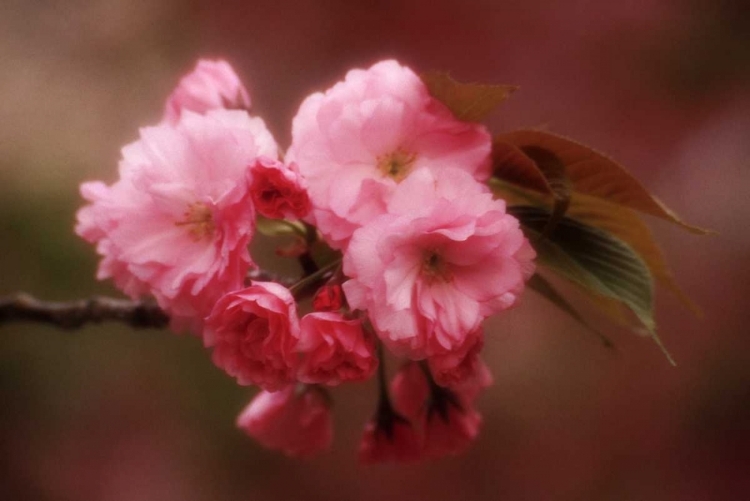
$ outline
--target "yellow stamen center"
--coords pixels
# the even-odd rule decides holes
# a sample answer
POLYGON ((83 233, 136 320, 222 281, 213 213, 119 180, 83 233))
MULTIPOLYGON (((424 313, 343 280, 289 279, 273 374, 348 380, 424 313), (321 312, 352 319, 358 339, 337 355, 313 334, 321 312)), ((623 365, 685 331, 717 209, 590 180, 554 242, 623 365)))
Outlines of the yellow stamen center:
POLYGON ((380 156, 377 160, 378 162, 377 166, 379 171, 385 176, 391 177, 398 183, 408 176, 412 168, 414 162, 416 158, 415 154, 405 152, 399 149, 392 153, 380 156))
POLYGON ((423 254, 421 272, 424 277, 430 282, 439 281, 444 282, 448 282, 452 281, 452 274, 449 266, 439 252, 435 250, 426 250, 423 254))
POLYGON ((176 226, 188 226, 190 235, 195 241, 199 241, 211 237, 215 229, 215 226, 210 208, 205 204, 201 202, 196 202, 188 205, 188 209, 184 213, 184 220, 175 223, 176 226))

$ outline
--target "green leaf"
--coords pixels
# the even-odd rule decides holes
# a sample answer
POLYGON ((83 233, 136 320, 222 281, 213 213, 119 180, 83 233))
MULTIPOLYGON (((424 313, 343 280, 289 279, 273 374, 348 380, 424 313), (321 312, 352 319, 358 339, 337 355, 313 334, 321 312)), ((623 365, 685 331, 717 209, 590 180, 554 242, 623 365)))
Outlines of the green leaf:
MULTIPOLYGON (((663 256, 661 251, 650 230, 636 211, 599 198, 573 192, 566 214, 570 218, 601 229, 613 235, 632 247, 635 252, 644 260, 655 280, 669 290, 688 308, 697 316, 702 316, 701 310, 679 287, 663 256)), ((490 179, 489 186, 495 196, 506 201, 509 206, 526 205, 541 208, 548 207, 543 195, 535 190, 523 188, 518 184, 495 177, 490 179)), ((617 310, 600 299, 596 302, 599 309, 615 320, 622 323, 623 317, 617 310)))
POLYGON ((495 177, 491 177, 487 183, 495 198, 504 200, 508 206, 524 205, 527 206, 529 205, 541 208, 549 207, 541 194, 521 187, 517 185, 495 177))
MULTIPOLYGON (((696 234, 707 234, 712 232, 686 223, 654 196, 635 178, 621 166, 606 156, 588 147, 564 137, 537 130, 519 130, 495 136, 496 147, 500 148, 505 144, 512 145, 531 158, 529 151, 544 152, 555 157, 564 167, 564 174, 569 181, 574 192, 597 197, 612 203, 655 216, 678 225, 696 234)), ((526 182, 520 186, 549 194, 549 190, 540 190, 537 182, 526 182)), ((522 176, 514 175, 515 182, 532 179, 532 175, 522 176)), ((528 163, 521 161, 515 169, 528 170, 528 163)), ((515 172, 510 167, 497 171, 501 177, 504 171, 515 172)))
POLYGON ((534 274, 529 280, 526 285, 531 289, 535 291, 567 313, 585 327, 599 337, 604 345, 609 348, 613 348, 614 344, 603 333, 591 326, 575 308, 544 278, 538 274, 534 274))
POLYGON ((544 238, 541 234, 551 215, 548 211, 539 208, 518 206, 509 208, 509 212, 519 219, 537 254, 537 262, 592 293, 622 302, 631 310, 645 327, 673 366, 674 361, 663 346, 656 332, 656 326, 653 314, 654 292, 653 279, 645 262, 627 243, 600 229, 566 217, 561 218, 554 231, 544 238))
POLYGON ((508 98, 511 93, 515 91, 518 87, 507 85, 491 85, 459 83, 444 72, 431 72, 420 76, 432 96, 444 104, 460 120, 470 122, 479 122, 483 120, 500 104, 508 98))
POLYGON ((605 200, 581 194, 575 194, 572 198, 567 214, 571 218, 575 219, 608 232, 626 243, 644 260, 654 278, 668 289, 699 317, 702 311, 681 289, 676 283, 673 275, 664 259, 660 249, 647 225, 643 222, 636 212, 626 207, 610 203, 605 200))

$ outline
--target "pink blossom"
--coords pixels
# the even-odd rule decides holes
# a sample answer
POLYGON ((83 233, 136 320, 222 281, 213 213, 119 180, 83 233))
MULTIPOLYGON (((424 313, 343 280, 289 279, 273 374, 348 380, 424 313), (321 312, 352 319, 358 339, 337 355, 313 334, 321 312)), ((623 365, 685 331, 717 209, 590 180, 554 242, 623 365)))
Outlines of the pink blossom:
POLYGON ((247 166, 259 155, 276 156, 276 144, 262 121, 239 111, 213 110, 202 116, 186 111, 177 124, 142 128, 139 140, 124 147, 119 167, 120 179, 111 186, 98 182, 83 183, 80 193, 91 203, 78 211, 76 233, 95 244, 102 258, 97 275, 100 279, 113 278, 117 286, 132 298, 149 293, 153 294, 161 307, 169 313, 175 331, 187 327, 199 333, 203 320, 220 296, 241 286, 245 274, 252 263, 246 248, 254 232, 254 212, 246 181, 247 166))
POLYGON ((435 411, 428 414, 425 426, 423 451, 426 457, 437 458, 463 452, 471 445, 478 435, 482 420, 481 416, 472 406, 461 403, 457 405, 453 403, 448 403, 443 412, 435 411))
POLYGON ((450 381, 446 388, 459 397, 460 401, 469 408, 484 389, 492 385, 493 381, 492 375, 487 365, 477 356, 472 364, 472 372, 467 374, 462 380, 454 381, 450 381))
POLYGON ((249 170, 251 194, 257 211, 263 216, 274 219, 285 218, 295 220, 306 216, 310 210, 311 206, 304 182, 295 164, 286 165, 278 161, 265 157, 258 157, 249 170))
POLYGON ((181 79, 180 83, 170 95, 166 103, 163 120, 168 123, 173 124, 178 122, 182 113, 187 110, 202 114, 214 109, 236 109, 249 110, 251 102, 249 95, 233 68, 224 60, 199 60, 194 70, 181 79))
POLYGON ((477 437, 482 420, 481 416, 473 407, 473 403, 478 393, 479 385, 484 383, 477 380, 474 385, 465 385, 456 389, 447 389, 430 382, 415 362, 411 362, 405 365, 397 374, 392 382, 391 389, 396 409, 411 420, 413 424, 422 430, 422 454, 426 457, 436 458, 461 452, 467 448, 477 437))
POLYGON ((320 388, 290 385, 276 392, 263 391, 257 395, 238 417, 237 426, 266 447, 272 449, 277 449, 290 456, 307 457, 317 454, 329 448, 332 440, 332 423, 327 395, 320 388))
POLYGON ((483 336, 481 332, 468 335, 462 346, 452 351, 442 354, 432 356, 428 360, 430 372, 437 384, 452 388, 468 383, 473 380, 486 387, 492 382, 488 370, 479 356, 483 343, 483 336))
POLYGON ((375 418, 367 423, 361 441, 358 455, 359 461, 366 464, 384 462, 406 462, 418 460, 422 455, 422 448, 421 439, 415 429, 409 422, 395 416, 388 424, 379 424, 375 418))
POLYGON ((401 367, 391 381, 391 394, 395 410, 410 421, 420 426, 427 412, 427 403, 430 397, 430 388, 429 383, 418 363, 414 362, 408 362, 401 367))
POLYGON ((317 311, 338 311, 343 305, 343 294, 340 285, 336 284, 331 285, 325 285, 318 290, 313 298, 313 308, 317 311))
MULTIPOLYGON (((474 407, 474 402, 481 391, 493 382, 488 367, 479 359, 477 351, 473 349, 466 355, 472 359, 468 368, 458 371, 460 378, 450 380, 448 389, 433 388, 431 403, 427 409, 424 425, 424 456, 435 458, 460 453, 470 446, 477 437, 483 418, 474 407)), ((467 364, 466 359, 461 364, 467 364)), ((454 371, 451 375, 456 376, 454 371)))
POLYGON ((417 169, 426 168, 436 171, 447 168, 461 168, 481 182, 490 176, 491 139, 485 128, 478 124, 461 122, 440 102, 431 97, 425 85, 414 72, 394 61, 383 61, 366 70, 351 70, 344 80, 325 92, 312 94, 302 104, 293 122, 293 139, 288 158, 297 162, 302 174, 307 180, 313 207, 310 219, 335 248, 345 248, 354 231, 385 211, 390 196, 396 186, 417 169))
POLYGON ((207 347, 213 347, 213 362, 236 379, 240 385, 257 384, 267 390, 274 391, 294 381, 298 358, 295 350, 300 337, 300 330, 295 301, 288 289, 274 282, 254 282, 250 287, 227 294, 218 300, 206 322, 203 339, 207 347))
POLYGON ((344 256, 344 272, 350 279, 343 286, 348 303, 352 308, 366 310, 380 338, 392 351, 416 360, 457 350, 477 331, 485 317, 516 305, 527 279, 533 274, 535 253, 524 236, 516 219, 505 212, 505 202, 493 199, 489 190, 464 171, 456 169, 443 169, 438 172, 420 169, 415 171, 396 188, 387 206, 388 213, 380 216, 355 232, 344 256))
POLYGON ((298 373, 298 379, 303 382, 336 385, 346 381, 359 381, 367 379, 373 374, 378 364, 378 360, 374 353, 375 348, 373 339, 365 333, 360 319, 346 319, 338 312, 315 312, 304 316, 301 321, 300 330, 300 341, 296 350, 303 354, 298 373))

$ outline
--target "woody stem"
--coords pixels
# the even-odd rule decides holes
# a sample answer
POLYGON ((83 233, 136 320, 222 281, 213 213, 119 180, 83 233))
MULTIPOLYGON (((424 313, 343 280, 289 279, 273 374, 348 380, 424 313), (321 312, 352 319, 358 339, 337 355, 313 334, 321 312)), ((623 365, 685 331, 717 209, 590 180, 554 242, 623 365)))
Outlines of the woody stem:
POLYGON ((50 324, 65 329, 78 329, 89 323, 100 323, 106 321, 112 321, 121 322, 135 328, 162 328, 168 325, 169 318, 156 304, 150 301, 137 301, 104 297, 95 297, 87 299, 68 301, 43 301, 25 293, 20 293, 0 299, 0 325, 17 321, 30 321, 50 324))

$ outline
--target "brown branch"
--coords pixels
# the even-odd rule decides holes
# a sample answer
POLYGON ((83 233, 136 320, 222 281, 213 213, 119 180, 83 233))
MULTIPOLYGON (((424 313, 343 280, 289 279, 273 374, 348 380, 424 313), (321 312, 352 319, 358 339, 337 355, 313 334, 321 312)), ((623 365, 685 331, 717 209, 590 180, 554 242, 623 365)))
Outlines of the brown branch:
POLYGON ((77 329, 88 323, 100 323, 106 321, 114 321, 121 322, 136 328, 162 328, 168 326, 169 318, 155 303, 148 301, 138 301, 101 297, 63 302, 41 301, 28 294, 20 293, 10 297, 0 298, 0 326, 14 321, 28 321, 46 323, 65 329, 77 329))
MULTIPOLYGON (((105 297, 98 297, 69 301, 43 301, 25 293, 19 293, 6 297, 0 297, 0 325, 20 321, 47 323, 63 329, 76 329, 90 323, 100 323, 106 321, 120 322, 135 328, 163 328, 169 324, 169 316, 151 300, 138 301, 105 297)), ((297 301, 306 298, 320 285, 330 278, 335 268, 341 265, 336 261, 298 280, 282 278, 263 270, 253 270, 246 277, 251 280, 275 281, 291 289, 297 301)))

